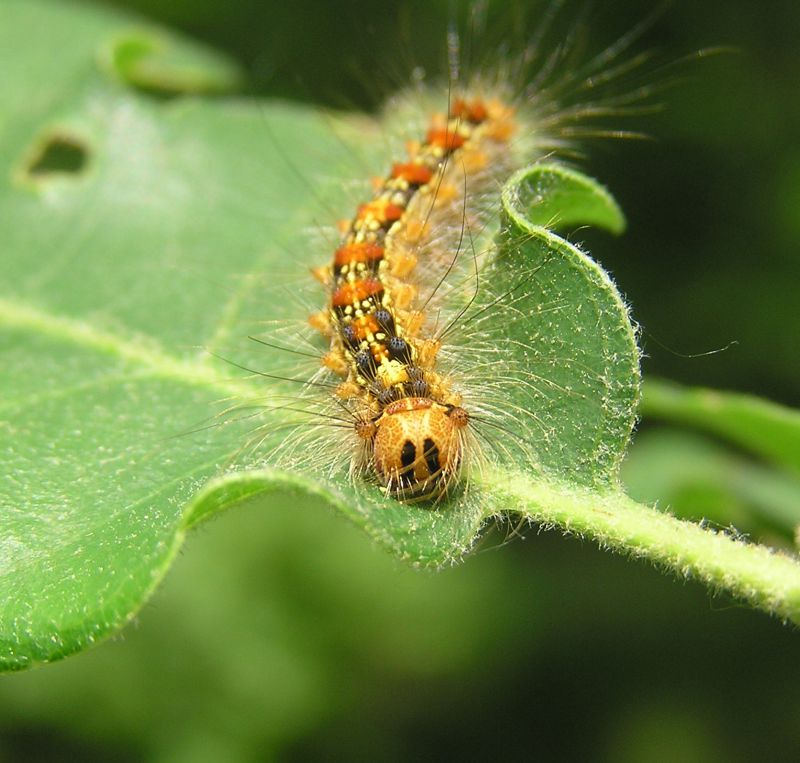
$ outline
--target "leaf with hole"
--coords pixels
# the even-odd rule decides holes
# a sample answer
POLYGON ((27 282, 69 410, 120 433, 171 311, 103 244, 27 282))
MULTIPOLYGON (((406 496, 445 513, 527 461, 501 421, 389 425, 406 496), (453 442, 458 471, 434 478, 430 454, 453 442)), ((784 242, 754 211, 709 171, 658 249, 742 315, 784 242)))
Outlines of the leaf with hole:
MULTIPOLYGON (((141 77, 193 93, 232 80, 216 57, 159 32, 158 45, 116 63, 137 77, 117 76, 102 53, 132 32, 128 20, 113 13, 34 2, 3 5, 0 49, 14 52, 0 91, 2 179, 0 197, 3 270, 0 279, 0 428, 5 469, 0 482, 0 663, 8 671, 56 659, 85 648, 128 622, 164 577, 191 526, 234 505, 255 501, 267 511, 274 491, 298 495, 298 512, 321 503, 344 514, 395 555, 419 565, 441 566, 463 556, 488 518, 506 510, 591 535, 617 548, 695 573, 787 618, 798 616, 797 571, 783 558, 754 557, 750 549, 632 503, 617 488, 617 471, 633 424, 638 392, 638 354, 626 307, 600 266, 540 223, 573 226, 584 220, 620 231, 622 215, 604 189, 578 173, 548 163, 517 173, 503 191, 496 255, 481 276, 483 287, 464 318, 460 349, 464 369, 492 368, 491 350, 502 358, 494 390, 511 415, 507 436, 464 494, 436 509, 398 504, 370 486, 306 461, 275 468, 271 455, 284 439, 279 427, 267 431, 253 462, 228 467, 253 430, 247 417, 214 415, 227 407, 296 395, 296 387, 273 378, 249 378, 214 355, 223 347, 241 347, 240 364, 268 370, 274 353, 245 339, 264 320, 305 320, 290 298, 269 300, 268 282, 308 252, 311 177, 316 205, 328 207, 332 221, 353 211, 337 178, 345 176, 347 145, 378 152, 382 133, 365 120, 347 119, 335 133, 326 117, 304 108, 231 99, 156 98, 141 77), (65 167, 51 158, 58 145, 79 146, 84 160, 65 167)), ((321 250, 307 265, 323 263, 330 254, 321 250)))

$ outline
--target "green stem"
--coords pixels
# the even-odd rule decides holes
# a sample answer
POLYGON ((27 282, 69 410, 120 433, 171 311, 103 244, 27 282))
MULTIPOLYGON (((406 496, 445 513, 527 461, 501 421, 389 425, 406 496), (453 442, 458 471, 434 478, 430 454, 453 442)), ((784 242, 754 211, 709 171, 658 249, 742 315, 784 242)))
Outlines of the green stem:
POLYGON ((726 592, 766 612, 800 625, 800 560, 786 553, 751 543, 694 523, 678 519, 654 508, 638 504, 620 491, 599 492, 558 486, 534 481, 524 475, 504 476, 499 482, 506 505, 535 522, 591 538, 601 545, 622 553, 649 560, 685 578, 696 578, 717 592, 726 592))
POLYGON ((702 388, 686 388, 673 383, 649 378, 645 383, 640 409, 641 415, 696 427, 722 437, 735 444, 772 462, 800 472, 800 411, 777 404, 749 395, 702 388))

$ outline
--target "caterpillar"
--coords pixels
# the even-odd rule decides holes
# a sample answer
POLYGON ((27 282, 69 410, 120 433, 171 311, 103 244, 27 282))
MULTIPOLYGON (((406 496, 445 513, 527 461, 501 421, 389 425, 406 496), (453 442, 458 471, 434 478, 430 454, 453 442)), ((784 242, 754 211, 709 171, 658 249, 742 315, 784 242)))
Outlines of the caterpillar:
POLYGON ((377 478, 386 491, 401 500, 435 500, 446 494, 459 474, 465 451, 464 429, 469 425, 470 414, 461 404, 461 397, 436 370, 436 359, 441 341, 436 335, 424 336, 424 305, 415 306, 419 291, 408 279, 438 223, 437 210, 450 207, 451 200, 458 197, 460 175, 464 185, 484 184, 496 174, 515 129, 512 110, 497 99, 486 101, 476 97, 471 100, 456 98, 446 114, 434 115, 424 140, 410 145, 407 160, 395 163, 371 200, 361 205, 353 219, 345 224, 343 240, 335 252, 332 264, 316 273, 330 288, 329 309, 312 317, 312 324, 331 339, 331 349, 324 359, 325 366, 346 379, 335 392, 340 399, 354 403, 354 431, 361 444, 359 462, 377 478))
MULTIPOLYGON (((329 458, 332 475, 345 460, 352 482, 375 482, 385 494, 403 503, 440 503, 467 486, 471 472, 494 454, 506 455, 522 448, 529 463, 536 464, 538 452, 560 448, 554 428, 517 405, 503 404, 503 384, 513 376, 503 356, 506 337, 482 333, 482 324, 490 311, 503 311, 515 321, 516 288, 497 293, 485 265, 492 262, 492 226, 497 217, 499 189, 514 170, 572 147, 576 121, 611 114, 648 94, 642 89, 600 99, 569 101, 569 95, 593 79, 605 86, 633 67, 622 63, 610 68, 636 36, 630 33, 580 69, 548 81, 563 51, 541 63, 541 74, 524 88, 512 82, 505 67, 481 72, 463 84, 453 73, 438 96, 426 89, 398 97, 391 106, 395 115, 410 111, 409 101, 427 101, 423 128, 388 160, 389 171, 375 182, 372 196, 365 194, 352 217, 339 222, 337 240, 327 263, 312 268, 326 292, 324 309, 315 311, 307 323, 329 343, 319 368, 285 406, 273 399, 272 410, 301 414, 264 430, 289 429, 281 446, 269 455, 270 463, 311 463, 316 467, 329 458), (524 416, 531 432, 523 437, 506 421, 524 416), (327 423, 336 434, 327 440, 321 433, 327 423), (483 297, 477 310, 470 311, 479 292, 483 297), (296 401, 313 401, 304 409, 296 401)), ((520 384, 528 395, 546 400, 552 390, 577 397, 584 393, 561 386, 547 368, 575 366, 575 359, 555 356, 553 347, 526 346, 531 361, 520 384)), ((539 303, 542 314, 564 308, 546 297, 539 303)), ((458 57, 458 40, 450 38, 451 59, 458 57)), ((532 273, 522 272, 517 285, 526 285, 532 273)))

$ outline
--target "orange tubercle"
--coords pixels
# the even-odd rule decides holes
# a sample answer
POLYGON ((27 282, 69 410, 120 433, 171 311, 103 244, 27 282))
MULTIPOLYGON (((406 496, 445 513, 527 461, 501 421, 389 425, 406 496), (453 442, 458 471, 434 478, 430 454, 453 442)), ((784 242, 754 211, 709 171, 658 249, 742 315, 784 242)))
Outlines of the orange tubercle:
POLYGON ((335 390, 334 393, 337 398, 344 400, 352 399, 358 397, 361 393, 361 389, 359 385, 352 381, 345 381, 338 385, 335 390))
POLYGON ((321 311, 310 315, 308 321, 310 325, 324 336, 330 336, 331 332, 331 328, 330 317, 327 311, 321 311))
POLYGON ((417 310, 406 313, 404 317, 404 322, 406 333, 410 336, 416 336, 424 325, 425 317, 423 312, 417 310))
POLYGON ((334 265, 340 267, 350 263, 364 263, 376 261, 382 259, 384 254, 384 248, 378 244, 366 242, 354 242, 342 246, 337 249, 334 256, 334 265))
POLYGON ((315 279, 324 285, 326 285, 330 282, 331 272, 330 268, 327 266, 318 266, 320 267, 311 268, 311 272, 315 279))
POLYGON ((382 292, 384 288, 383 284, 378 279, 372 278, 364 279, 345 283, 338 287, 334 292, 331 299, 331 303, 333 307, 344 307, 348 305, 353 305, 360 302, 368 297, 382 292))
POLYGON ((408 241, 413 243, 419 241, 425 233, 427 228, 426 223, 422 220, 416 220, 412 219, 407 222, 405 232, 405 239, 408 241))
POLYGON ((408 163, 397 163, 393 165, 391 174, 392 178, 401 178, 410 184, 419 185, 424 185, 429 183, 433 176, 432 170, 425 166, 417 163, 410 162, 408 163))
POLYGON ((480 171, 486 168, 490 159, 485 152, 478 150, 469 150, 465 148, 461 158, 461 162, 465 172, 472 174, 480 171))
POLYGON ((426 138, 426 142, 431 145, 446 151, 452 151, 464 145, 465 139, 457 130, 449 129, 445 127, 432 127, 428 132, 426 138))
POLYGON ((489 111, 486 105, 480 100, 476 99, 471 102, 463 99, 456 99, 453 104, 451 110, 452 116, 472 122, 477 124, 486 120, 489 115, 489 111))
POLYGON ((441 346, 441 341, 434 339, 429 339, 420 343, 418 350, 418 362, 421 367, 432 367, 435 365, 437 356, 441 346))
POLYGON ((384 199, 377 199, 370 202, 360 205, 358 209, 357 218, 362 221, 371 217, 381 223, 388 222, 392 222, 400 219, 405 211, 403 208, 384 199))
POLYGON ((437 193, 435 199, 435 206, 441 206, 447 204, 460 197, 460 188, 451 183, 442 183, 437 190, 437 193))
POLYGON ((399 252, 393 259, 391 266, 391 274, 396 277, 402 279, 408 277, 415 268, 418 260, 415 254, 407 252, 399 252))
POLYGON ((397 284, 394 290, 394 302, 396 309, 402 310, 408 308, 416 296, 417 290, 415 286, 405 283, 407 284, 397 284))
POLYGON ((339 352, 334 350, 325 354, 322 359, 322 365, 323 365, 339 376, 346 377, 348 373, 348 365, 340 350, 339 352))

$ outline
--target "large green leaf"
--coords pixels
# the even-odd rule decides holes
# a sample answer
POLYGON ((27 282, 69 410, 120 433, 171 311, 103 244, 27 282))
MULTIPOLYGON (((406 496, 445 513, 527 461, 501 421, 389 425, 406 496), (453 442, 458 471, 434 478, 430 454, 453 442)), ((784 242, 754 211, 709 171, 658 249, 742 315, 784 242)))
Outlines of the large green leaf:
POLYGON ((306 271, 327 260, 336 239, 318 228, 350 213, 365 191, 341 180, 385 172, 382 130, 370 121, 347 116, 333 129, 329 118, 304 108, 198 96, 235 84, 236 71, 212 53, 110 13, 38 2, 0 6, 0 46, 4 76, 0 86, 1 230, 0 318, 2 362, 0 420, 5 470, 0 486, 0 663, 7 670, 49 661, 83 648, 127 623, 166 573, 190 526, 245 501, 267 509, 275 492, 297 496, 298 512, 319 504, 341 512, 399 558, 437 567, 462 557, 487 519, 507 510, 590 534, 610 545, 644 555, 731 589, 766 609, 798 619, 800 574, 789 560, 775 559, 635 504, 618 492, 617 471, 632 427, 638 395, 638 353, 626 307, 601 267, 542 223, 568 230, 585 220, 618 232, 624 218, 605 189, 576 172, 554 164, 536 164, 511 177, 497 206, 495 245, 476 232, 476 253, 490 253, 476 283, 466 256, 453 275, 469 286, 445 289, 441 317, 459 315, 448 327, 441 368, 463 387, 484 457, 472 452, 464 491, 435 507, 402 505, 368 483, 347 476, 352 436, 324 426, 325 417, 307 415, 333 406, 329 391, 306 383, 320 366, 312 357, 323 349, 304 317, 325 302, 306 271), (267 344, 247 341, 250 334, 268 337, 267 344))
MULTIPOLYGON (((4 171, 0 315, 3 369, 0 419, 6 468, 0 491, 0 661, 11 669, 54 659, 82 648, 127 622, 163 577, 189 526, 224 508, 252 499, 268 506, 270 491, 301 491, 305 508, 315 500, 339 509, 396 554, 415 563, 440 565, 465 553, 486 517, 505 509, 495 489, 502 477, 486 469, 466 494, 437 509, 405 506, 312 461, 270 458, 287 432, 275 424, 259 429, 258 448, 242 451, 255 424, 238 413, 214 418, 222 409, 251 402, 268 407, 299 392, 294 384, 266 378, 249 378, 214 354, 220 351, 238 363, 292 376, 285 353, 245 341, 266 320, 304 320, 304 310, 274 284, 308 248, 311 208, 325 207, 332 221, 353 207, 337 180, 348 161, 342 143, 380 146, 380 133, 359 120, 332 130, 328 120, 304 109, 231 100, 153 99, 145 91, 211 91, 235 79, 231 70, 208 53, 104 12, 82 12, 39 2, 3 6, 0 45, 7 58, 0 101, 4 171)), ((493 469, 530 470, 539 477, 591 484, 612 482, 632 423, 638 375, 636 350, 625 309, 603 271, 571 245, 525 219, 556 192, 564 223, 585 219, 619 229, 621 215, 602 189, 575 173, 550 164, 516 176, 507 192, 499 258, 488 269, 478 299, 454 334, 469 375, 501 355, 502 386, 475 391, 509 408, 508 443, 494 449, 493 469), (553 193, 531 197, 544 182, 553 193)), ((294 273, 326 260, 327 248, 303 256, 294 273)))
POLYGON ((793 541, 800 522, 800 480, 796 475, 768 465, 754 462, 699 434, 664 428, 659 428, 639 434, 621 469, 623 481, 631 497, 644 502, 664 502, 679 516, 712 522, 724 527, 733 527, 754 537, 781 538, 784 544, 793 541))
POLYGON ((670 382, 649 380, 642 406, 642 413, 646 416, 670 421, 704 430, 777 465, 784 467, 796 473, 800 472, 800 413, 796 410, 747 394, 700 388, 686 388, 670 382))

